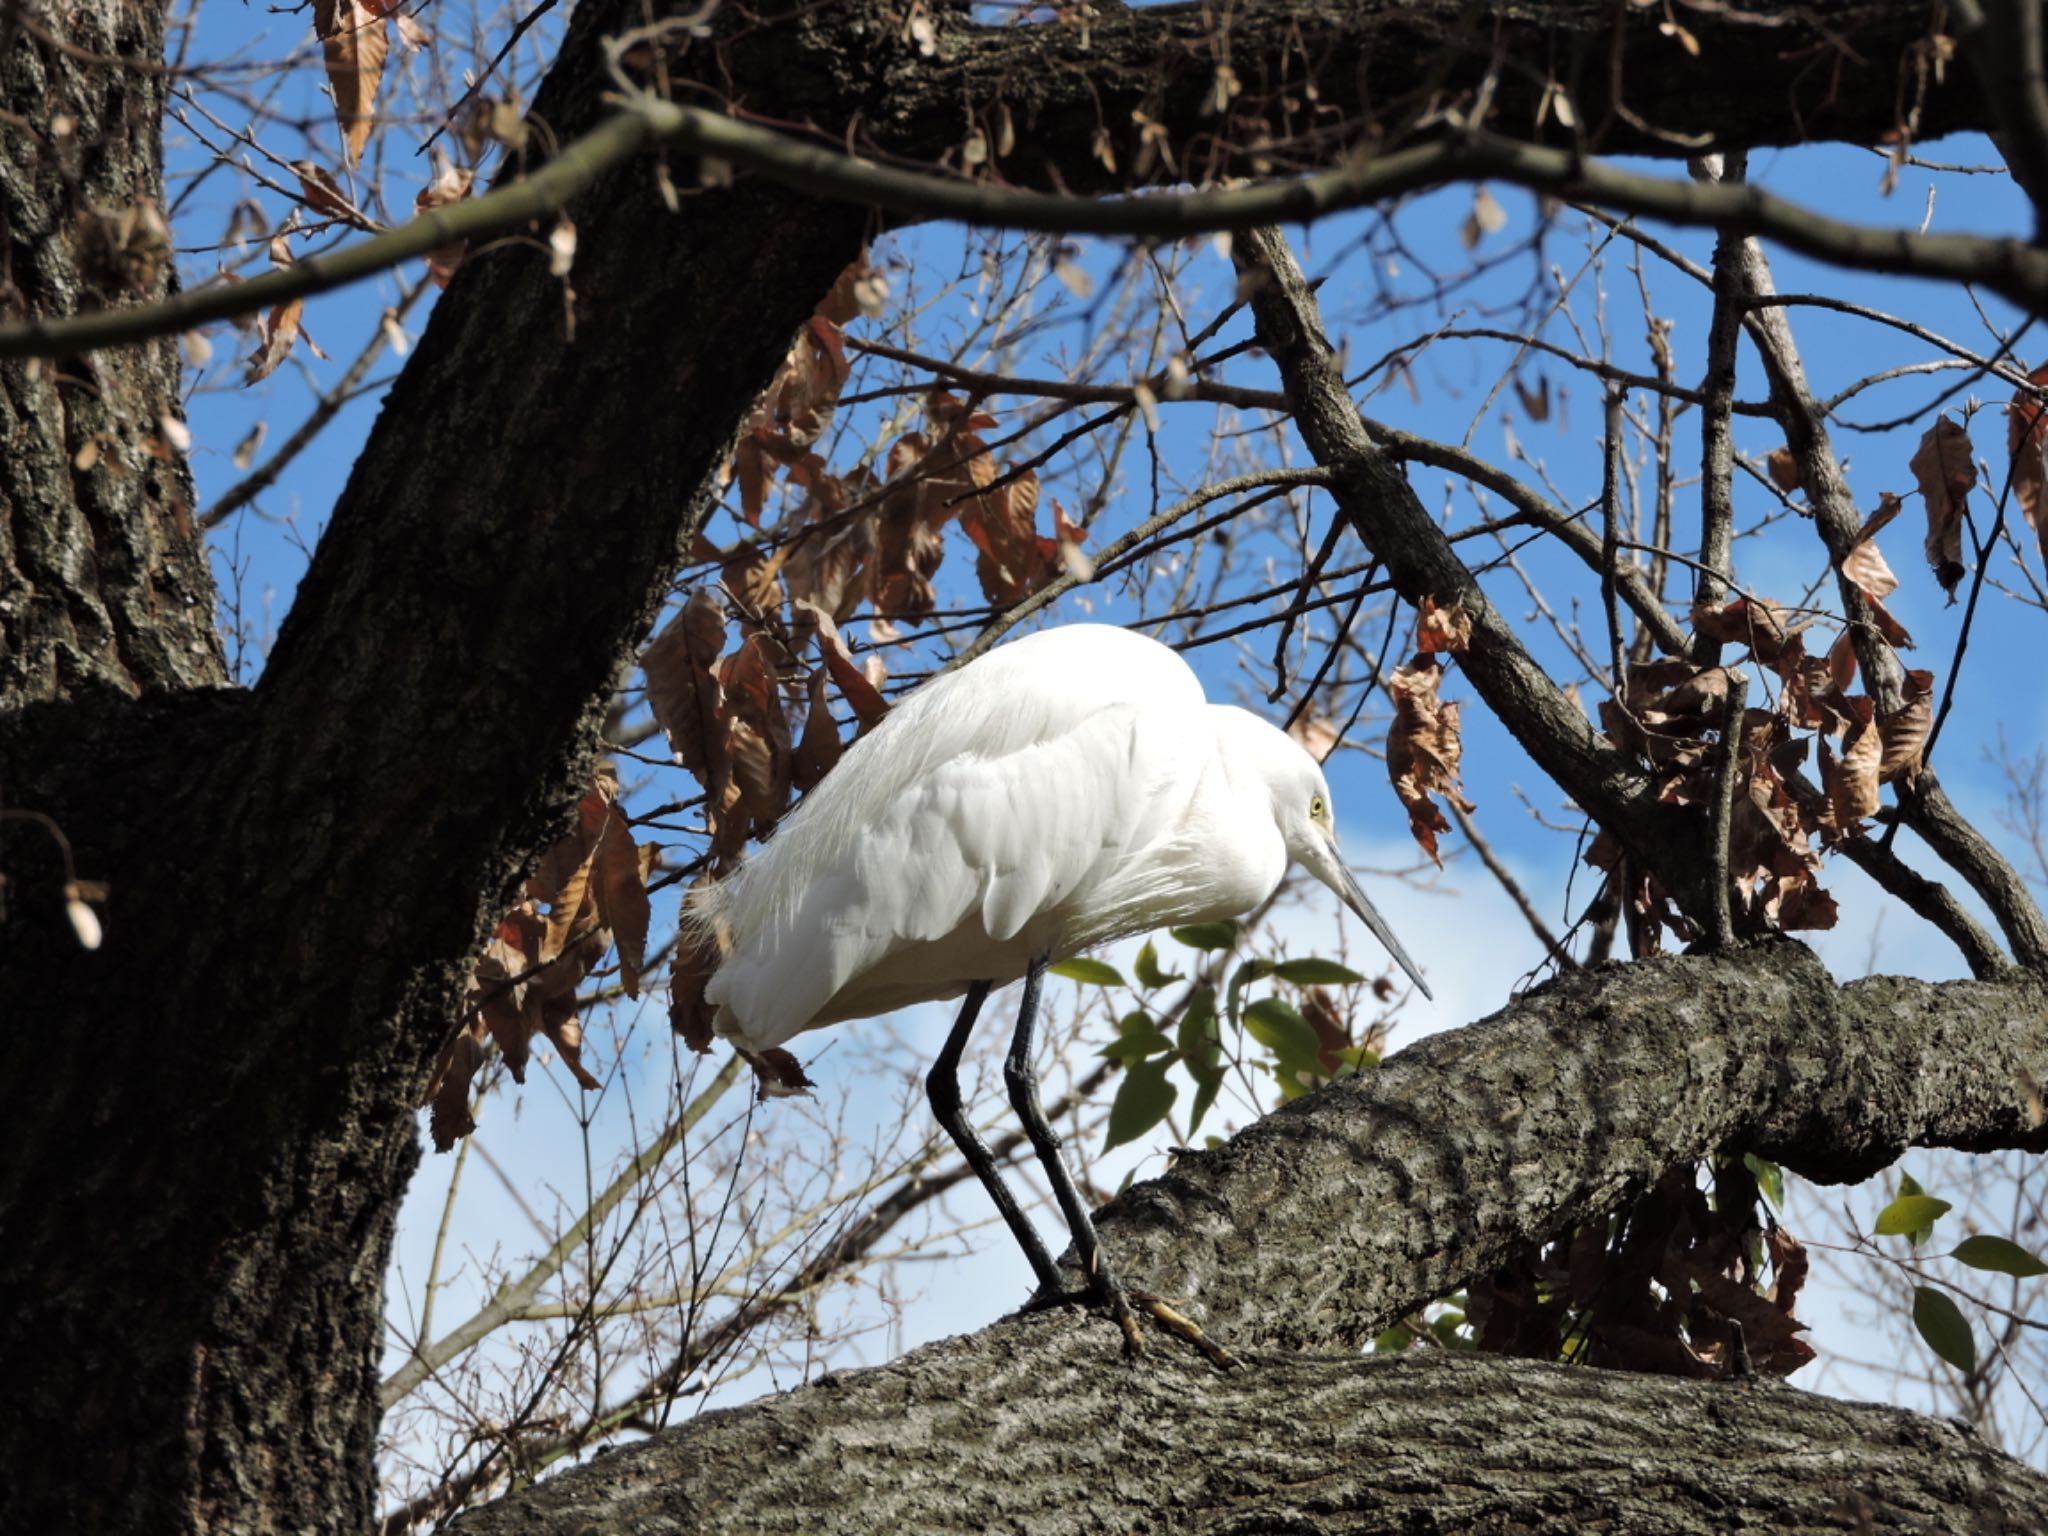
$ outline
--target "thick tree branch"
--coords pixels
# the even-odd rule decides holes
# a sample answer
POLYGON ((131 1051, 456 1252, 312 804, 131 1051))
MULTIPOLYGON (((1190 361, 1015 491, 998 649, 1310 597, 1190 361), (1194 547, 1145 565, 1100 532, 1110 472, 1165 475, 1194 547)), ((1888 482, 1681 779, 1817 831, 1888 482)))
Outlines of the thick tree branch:
POLYGON ((1694 1446, 1712 1468, 1717 1435, 1760 1436, 1741 1476, 1769 1507, 1763 1528, 1814 1529, 1852 1491, 1902 1528, 1964 1529, 1987 1498, 2014 1512, 2048 1508, 2040 1479, 1912 1414, 1834 1404, 1779 1388, 1708 1387, 1500 1362, 1331 1363, 1264 1350, 1352 1348, 1394 1319, 1539 1238, 1564 1232, 1715 1149, 1752 1149, 1818 1179, 1858 1178, 1914 1145, 2048 1147, 2027 1083, 2048 1080, 2048 989, 2032 978, 1937 985, 1884 977, 1837 988, 1808 950, 1777 943, 1708 957, 1659 959, 1570 976, 1472 1027, 1421 1041, 1366 1076, 1312 1094, 1107 1206, 1100 1231, 1124 1272, 1186 1299, 1252 1363, 1228 1378, 1173 1358, 1120 1367, 1108 1329, 1056 1316, 1013 1320, 898 1362, 705 1420, 464 1520, 469 1534, 674 1522, 675 1530, 977 1527, 1072 1530, 1076 1484, 1090 1489, 1089 1520, 1116 1529, 1141 1510, 1179 1510, 1200 1529, 1271 1530, 1281 1499, 1306 1500, 1333 1530, 1413 1529, 1410 1497, 1445 1497, 1448 1475, 1405 1493, 1381 1457, 1459 1458, 1461 1487, 1498 1495, 1490 1514, 1506 1528, 1566 1530, 1622 1485, 1588 1474, 1623 1461, 1640 1468, 1624 1485, 1648 1501, 1618 1529, 1724 1529, 1726 1506, 1692 1514, 1694 1446), (1532 1463, 1520 1449, 1525 1433, 1568 1460, 1532 1463), (1664 1424, 1688 1437, 1686 1455, 1659 1453, 1664 1424), (1817 1477, 1813 1446, 1854 1468, 1817 1477), (1068 1473, 1055 1489, 1032 1471, 1053 1461, 1068 1473), (1471 1477, 1473 1445, 1490 1446, 1484 1478, 1471 1477))
MULTIPOLYGON (((1312 163, 1338 151, 1339 163, 1306 175, 1225 189, 1101 198, 1067 195, 1103 189, 1097 134, 1048 134, 997 179, 975 181, 895 168, 713 112, 637 94, 531 176, 469 203, 436 210, 376 237, 238 285, 203 288, 155 305, 0 327, 0 357, 67 354, 151 338, 351 283, 455 240, 503 235, 554 213, 620 160, 651 144, 749 170, 792 190, 914 219, 950 219, 986 227, 1153 238, 1307 221, 1457 180, 1495 179, 1633 214, 1771 238, 1806 254, 1847 267, 1977 282, 2027 308, 2048 308, 2048 252, 2024 242, 1853 225, 1746 185, 1689 184, 1589 161, 1587 148, 1667 152, 1676 144, 1784 142, 1786 122, 1759 129, 1753 104, 1766 89, 1746 51, 1739 119, 1710 67, 1683 81, 1668 74, 1685 50, 1652 43, 1641 19, 1611 37, 1595 15, 1558 10, 1534 26, 1504 5, 1488 33, 1470 7, 1431 4, 1362 12, 1320 4, 1267 4, 1221 26, 1205 13, 1164 6, 1107 23, 1100 41, 1065 20, 1027 28, 964 28, 948 36, 916 97, 928 101, 935 80, 965 93, 970 117, 1019 88, 1033 112, 1070 119, 1083 82, 1097 129, 1138 109, 1168 120, 1176 93, 1192 117, 1227 58, 1230 81, 1257 71, 1286 81, 1308 53, 1309 31, 1328 39, 1321 72, 1335 73, 1345 57, 1372 58, 1362 105, 1401 98, 1417 77, 1416 59, 1433 56, 1490 106, 1477 123, 1432 104, 1453 126, 1441 139, 1377 152, 1355 146, 1394 125, 1365 116, 1305 145, 1312 163), (1554 57, 1633 42, 1639 51, 1604 71, 1611 81, 1663 81, 1662 107, 1679 115, 1670 133, 1629 133, 1637 114, 1609 112, 1599 143, 1555 147, 1503 135, 1538 120, 1525 71, 1493 72, 1512 46, 1502 29, 1526 31, 1523 46, 1554 57), (1019 69, 1058 63, 1049 81, 1021 87, 1019 69), (1377 56, 1381 48, 1408 50, 1395 74, 1377 56), (1204 68, 1161 63, 1175 54, 1217 60, 1204 68), (1015 180, 1048 181, 1062 191, 1037 191, 1015 180)), ((963 134, 955 106, 948 126, 900 110, 874 129, 894 154, 937 159, 963 134)), ((1851 6, 1808 44, 1830 52, 1850 47, 1858 23, 1912 36, 1918 6, 1851 6)), ((1727 51, 1754 47, 1739 18, 1720 37, 1727 51)), ((1225 147, 1203 177, 1238 173, 1235 155, 1225 147)), ((1770 28, 1781 64, 1794 38, 1770 28)), ((1893 123, 1867 122, 1861 137, 1876 138, 1893 123)), ((1109 186, 1131 185, 1109 169, 1109 186)))
POLYGON ((1590 1530, 1712 1536, 1737 1528, 1777 1532, 1973 1533, 2038 1528, 2048 1519, 2048 1482, 1959 1426, 1884 1407, 1845 1403, 1776 1385, 1706 1384, 1473 1355, 1421 1352, 1377 1360, 1261 1356, 1226 1376, 1176 1356, 1118 1366, 1103 1331, 1056 1315, 925 1348, 888 1367, 830 1376, 812 1386, 625 1448, 457 1522, 462 1536, 578 1536, 591 1531, 737 1532, 1008 1531, 1040 1536, 1086 1531, 1170 1530, 1209 1536, 1408 1536, 1417 1531, 1508 1531, 1570 1536, 1590 1530))

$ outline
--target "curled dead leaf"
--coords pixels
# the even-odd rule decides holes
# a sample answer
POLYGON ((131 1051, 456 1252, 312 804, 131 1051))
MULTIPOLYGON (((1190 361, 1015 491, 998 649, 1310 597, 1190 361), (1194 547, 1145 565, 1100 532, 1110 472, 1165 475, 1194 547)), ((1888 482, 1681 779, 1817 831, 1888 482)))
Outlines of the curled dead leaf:
POLYGON ((1903 510, 1899 498, 1889 493, 1881 494, 1879 510, 1871 516, 1858 533, 1852 546, 1839 563, 1840 572, 1873 601, 1882 599, 1897 588, 1898 580, 1889 567, 1875 541, 1875 536, 1903 510))
POLYGON ((715 803, 731 774, 723 748, 722 689, 714 668, 726 641, 724 610, 709 589, 697 589, 641 656, 649 706, 667 736, 674 759, 701 782, 715 803))
POLYGON ((445 1152, 477 1127, 469 1109, 469 1085, 487 1056, 481 1039, 474 1029, 460 1029, 444 1051, 422 1102, 430 1109, 430 1133, 437 1151, 445 1152))
MULTIPOLYGON (((470 194, 476 174, 473 170, 454 166, 437 155, 437 169, 433 181, 415 197, 415 216, 465 200, 470 194)), ((455 241, 434 248, 427 253, 426 259, 429 273, 437 287, 445 288, 465 257, 468 241, 455 241)))
POLYGON ((1933 723, 1933 671, 1913 670, 1906 674, 1903 690, 1904 701, 1901 707, 1880 719, 1879 728, 1883 744, 1878 776, 1881 781, 1904 780, 1909 784, 1917 777, 1933 723))
POLYGON ((598 916, 604 927, 611 932, 621 970, 622 983, 628 996, 637 999, 645 961, 645 949, 650 920, 650 906, 645 879, 653 848, 642 849, 634 840, 623 809, 615 802, 610 805, 607 823, 598 843, 594 887, 598 916))
POLYGON ((1881 804, 1880 773, 1884 742, 1874 720, 1874 704, 1867 696, 1857 695, 1844 701, 1852 723, 1838 760, 1824 740, 1820 747, 1822 784, 1827 803, 1822 824, 1838 834, 1847 832, 1858 822, 1875 813, 1881 804))
MULTIPOLYGON (((801 611, 807 610, 816 630, 819 653, 835 684, 854 712, 862 735, 888 714, 890 706, 879 690, 880 682, 854 661, 834 621, 815 605, 800 603, 795 606, 801 611)), ((871 653, 869 663, 878 663, 880 658, 871 653)))
MULTIPOLYGON (((2028 523, 2041 542, 2044 558, 2048 558, 2048 517, 2044 517, 2044 505, 2048 505, 2048 391, 2039 390, 2016 396, 2007 406, 2009 451, 2012 459, 2011 484, 2028 523)), ((2037 386, 2048 385, 2048 364, 2029 373, 2029 381, 2037 386)))
POLYGON ((792 782, 798 791, 808 793, 838 763, 842 748, 837 725, 832 716, 829 695, 826 687, 827 671, 822 667, 811 672, 807 686, 808 701, 804 731, 792 758, 792 782))
POLYGON ((1691 617, 1699 633, 1715 641, 1746 645, 1759 662, 1769 665, 1777 661, 1789 639, 1803 630, 1803 625, 1795 627, 1789 624, 1787 610, 1774 602, 1762 598, 1754 601, 1738 598, 1717 611, 1694 607, 1691 617))
POLYGON ((1418 605, 1417 629, 1415 649, 1419 653, 1462 653, 1468 648, 1472 625, 1470 616, 1456 599, 1448 605, 1439 605, 1434 595, 1425 595, 1418 605))
POLYGON ((1441 701, 1438 695, 1444 668, 1435 658, 1419 656, 1393 673, 1387 685, 1396 703, 1396 716, 1388 735, 1386 755, 1389 778, 1409 815, 1411 834, 1430 857, 1441 865, 1437 836, 1450 828, 1430 795, 1439 792, 1468 812, 1476 808, 1459 793, 1458 772, 1462 749, 1458 703, 1441 701))
POLYGON ((1924 435, 1909 464, 1926 504, 1928 525, 1924 552, 1940 584, 1951 598, 1964 573, 1961 551, 1961 535, 1967 495, 1978 479, 1967 431, 1943 412, 1924 435))
POLYGON ((704 997, 705 986, 718 967, 729 941, 713 924, 709 894, 716 877, 706 875, 693 884, 684 897, 675 957, 671 969, 670 1025, 690 1049, 700 1054, 708 1053, 713 1042, 716 1008, 704 997))
POLYGON ((356 165, 371 133, 376 95, 390 46, 385 19, 364 0, 315 0, 315 30, 321 42, 326 74, 334 101, 337 123, 342 132, 345 164, 356 165))

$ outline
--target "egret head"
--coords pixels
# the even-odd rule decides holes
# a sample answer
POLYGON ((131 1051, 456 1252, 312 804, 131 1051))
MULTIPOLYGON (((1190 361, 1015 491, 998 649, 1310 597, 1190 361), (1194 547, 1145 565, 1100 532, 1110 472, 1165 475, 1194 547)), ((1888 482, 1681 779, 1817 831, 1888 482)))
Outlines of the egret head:
POLYGON ((1433 995, 1419 970, 1365 894, 1340 855, 1329 787, 1318 763, 1290 739, 1285 737, 1293 759, 1277 775, 1275 812, 1290 859, 1331 889, 1361 920, 1427 999, 1433 995))

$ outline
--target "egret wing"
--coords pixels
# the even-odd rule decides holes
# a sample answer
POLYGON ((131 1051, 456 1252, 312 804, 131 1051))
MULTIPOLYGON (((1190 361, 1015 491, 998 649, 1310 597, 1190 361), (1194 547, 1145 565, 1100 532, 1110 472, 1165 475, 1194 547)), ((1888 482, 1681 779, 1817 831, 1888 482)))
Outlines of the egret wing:
MULTIPOLYGON (((1047 943, 1057 909, 1128 851, 1153 837, 1172 797, 1161 792, 1176 753, 1185 749, 1205 707, 1195 685, 1193 710, 1184 709, 1185 695, 1134 701, 1051 696, 1026 686, 969 730, 957 717, 939 717, 924 734, 904 730, 921 722, 906 709, 893 715, 833 772, 796 817, 744 868, 723 908, 734 944, 707 992, 725 1010, 719 1026, 757 1049, 778 1043, 812 1024, 958 993, 969 980, 1010 980, 1033 945, 1047 943), (867 757, 887 772, 848 773, 867 757), (934 741, 964 749, 937 757, 934 741), (917 772, 900 772, 905 757, 915 759, 917 772)), ((1003 651, 957 676, 972 677, 1003 651)), ((935 687, 912 701, 944 695, 935 687)))

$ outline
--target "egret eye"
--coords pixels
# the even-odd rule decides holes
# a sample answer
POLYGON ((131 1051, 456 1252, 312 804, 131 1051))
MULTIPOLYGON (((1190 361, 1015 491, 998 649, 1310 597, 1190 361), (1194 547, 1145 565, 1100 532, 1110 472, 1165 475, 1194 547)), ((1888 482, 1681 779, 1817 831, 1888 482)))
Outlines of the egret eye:
POLYGON ((1312 796, 1309 808, 1309 815, 1311 820, 1319 823, 1327 819, 1328 813, 1328 808, 1324 798, 1320 793, 1312 796))

